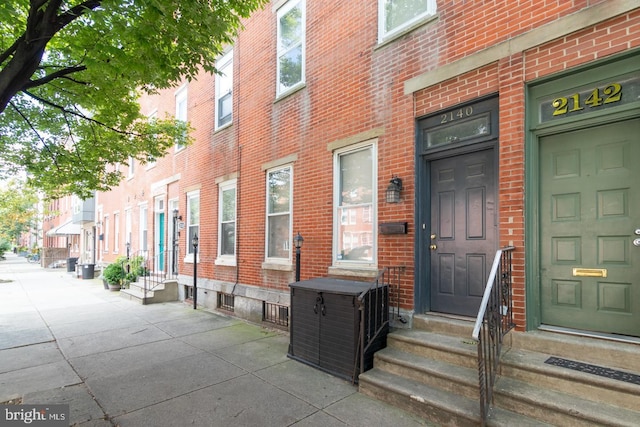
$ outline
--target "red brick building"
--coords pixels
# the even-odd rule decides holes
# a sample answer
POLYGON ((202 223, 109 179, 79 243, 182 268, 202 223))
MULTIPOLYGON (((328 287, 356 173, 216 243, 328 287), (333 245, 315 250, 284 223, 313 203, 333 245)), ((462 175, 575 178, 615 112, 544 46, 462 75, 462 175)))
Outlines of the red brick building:
MULTIPOLYGON (((517 325, 523 331, 546 321, 538 302, 548 292, 571 292, 572 285, 565 284, 564 291, 540 288, 540 272, 556 262, 569 263, 578 250, 574 243, 553 236, 541 214, 555 178, 546 176, 544 155, 557 156, 541 148, 557 134, 580 139, 580 130, 622 120, 624 127, 637 128, 634 118, 636 103, 640 11, 630 2, 535 2, 517 7, 507 1, 483 5, 428 1, 416 9, 414 18, 378 8, 377 2, 276 2, 253 15, 219 64, 225 78, 203 74, 181 87, 141 98, 142 110, 151 117, 179 115, 191 123, 195 144, 172 149, 166 157, 145 165, 132 163, 120 188, 98 195, 99 259, 109 262, 131 242, 131 251, 146 250, 155 253, 172 248, 172 211, 177 209, 186 228, 179 233, 180 273, 189 277, 192 259, 187 237, 198 234, 202 290, 238 293, 239 287, 287 305, 288 285, 293 279, 292 239, 299 231, 304 238, 301 278, 331 275, 370 277, 382 266, 406 266, 401 305, 406 312, 441 311, 469 315, 477 304, 473 286, 484 286, 483 277, 497 247, 515 245, 517 325), (439 189, 434 172, 442 174, 464 161, 478 165, 479 182, 439 189), (470 277, 441 292, 429 286, 438 273, 443 277, 458 268, 470 277), (400 203, 386 203, 385 191, 395 175, 403 180, 400 203), (380 234, 380 223, 408 222, 407 234, 380 234), (434 256, 428 246, 447 246, 454 257, 434 256), (471 301, 456 303, 458 285, 471 301), (446 199, 446 194, 467 194, 466 199, 446 199), (483 242, 476 248, 465 248, 469 241, 483 242), (462 253, 470 264, 457 263, 462 253), (443 272, 431 265, 437 258, 443 272)), ((623 242, 610 243, 611 256, 636 256, 628 233, 618 229, 614 234, 627 234, 623 242)), ((625 215, 637 209, 635 187, 610 198, 624 203, 625 215)), ((640 335, 637 321, 633 327, 621 326, 621 333, 640 335)), ((617 153, 626 159, 636 155, 632 145, 617 153)), ((637 307, 638 299, 616 301, 623 307, 637 307)), ((585 231, 575 230, 575 239, 593 239, 585 231)), ((568 199, 552 209, 570 209, 568 199)), ((603 264, 595 258, 575 265, 603 264)), ((615 262, 630 263, 630 257, 615 262)))
POLYGON ((191 123, 195 144, 176 148, 150 165, 132 164, 129 176, 117 189, 97 196, 98 217, 102 223, 101 260, 110 261, 130 242, 132 249, 158 252, 172 247, 174 209, 179 214, 179 270, 182 284, 190 286, 193 267, 191 236, 199 235, 198 303, 218 307, 220 295, 234 295, 236 315, 260 321, 263 302, 289 306, 289 285, 294 279, 295 250, 291 242, 298 232, 303 236, 301 279, 334 275, 367 280, 385 266, 405 266, 400 297, 404 317, 431 312, 474 318, 496 249, 515 246, 513 286, 517 331, 523 332, 543 327, 640 338, 640 240, 640 139, 640 5, 633 1, 592 1, 470 2, 426 0, 421 2, 353 1, 278 0, 253 15, 219 64, 223 76, 202 75, 178 88, 141 98, 142 110, 151 117, 178 115, 191 123), (387 203, 385 193, 393 177, 403 180, 399 203, 387 203), (382 234, 380 224, 407 222, 407 233, 382 234))

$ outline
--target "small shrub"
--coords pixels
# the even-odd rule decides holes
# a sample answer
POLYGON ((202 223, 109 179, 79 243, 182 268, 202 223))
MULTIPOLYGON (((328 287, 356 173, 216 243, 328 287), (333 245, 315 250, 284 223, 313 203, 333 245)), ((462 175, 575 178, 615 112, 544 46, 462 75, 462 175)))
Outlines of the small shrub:
POLYGON ((122 282, 125 278, 126 274, 123 263, 117 258, 113 263, 108 265, 104 270, 102 274, 104 279, 108 284, 115 285, 122 284, 122 282))

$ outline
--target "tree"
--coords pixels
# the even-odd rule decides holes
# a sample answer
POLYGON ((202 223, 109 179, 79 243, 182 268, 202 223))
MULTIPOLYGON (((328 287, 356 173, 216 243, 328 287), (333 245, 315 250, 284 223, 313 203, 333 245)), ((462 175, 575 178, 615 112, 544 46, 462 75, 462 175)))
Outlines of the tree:
POLYGON ((53 197, 74 193, 86 198, 94 190, 107 190, 122 178, 112 165, 128 162, 131 157, 143 162, 163 156, 174 143, 188 143, 187 125, 168 117, 150 120, 142 115, 137 101, 140 93, 150 93, 174 86, 183 79, 193 79, 200 71, 215 72, 215 61, 227 45, 231 44, 244 19, 269 0, 3 0, 0 4, 0 169, 6 176, 26 169, 30 183, 53 197))
POLYGON ((12 179, 4 184, 0 191, 0 240, 16 243, 21 235, 33 228, 37 220, 38 211, 37 207, 38 201, 38 196, 34 190, 24 185, 24 183, 18 180, 12 179))

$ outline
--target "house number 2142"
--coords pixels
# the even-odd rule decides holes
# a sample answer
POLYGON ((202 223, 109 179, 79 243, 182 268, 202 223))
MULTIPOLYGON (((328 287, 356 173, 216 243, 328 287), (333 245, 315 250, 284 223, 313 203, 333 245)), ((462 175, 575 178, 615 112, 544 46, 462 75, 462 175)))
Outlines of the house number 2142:
POLYGON ((585 106, 592 107, 597 107, 603 105, 620 101, 622 96, 622 86, 618 83, 612 83, 602 88, 596 88, 591 91, 583 93, 576 93, 566 97, 560 97, 553 100, 552 105, 554 109, 553 116, 557 116, 566 114, 577 111, 584 110, 585 106))

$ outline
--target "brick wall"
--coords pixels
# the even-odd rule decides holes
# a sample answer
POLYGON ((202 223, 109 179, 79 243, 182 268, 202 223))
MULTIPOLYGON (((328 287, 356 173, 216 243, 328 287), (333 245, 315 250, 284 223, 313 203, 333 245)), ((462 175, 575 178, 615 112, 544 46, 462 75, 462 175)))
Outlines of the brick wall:
MULTIPOLYGON (((524 248, 524 152, 525 82, 640 45, 640 11, 636 10, 524 52, 511 52, 500 59, 408 95, 403 84, 409 79, 482 50, 604 1, 532 1, 514 8, 513 1, 504 0, 476 6, 479 2, 439 1, 437 18, 390 42, 377 45, 377 2, 361 0, 343 1, 306 1, 306 87, 281 99, 276 99, 276 13, 270 5, 247 20, 234 48, 234 125, 214 132, 214 77, 203 73, 188 84, 189 119, 196 143, 177 154, 171 151, 152 168, 123 183, 111 193, 99 195, 98 202, 106 215, 120 209, 120 231, 124 233, 124 209, 131 206, 134 222, 132 246, 137 247, 136 220, 140 201, 148 201, 149 241, 153 244, 153 197, 178 198, 181 215, 186 215, 185 192, 198 187, 201 193, 199 274, 212 279, 254 285, 286 292, 294 272, 262 269, 265 256, 265 164, 283 159, 293 159, 293 236, 299 231, 305 238, 302 254, 302 279, 326 275, 332 262, 333 215, 333 155, 327 144, 372 132, 377 139, 377 222, 409 221, 408 235, 378 235, 378 266, 404 265, 408 269, 402 283, 401 302, 404 309, 410 310, 414 307, 415 167, 415 120, 420 117, 484 95, 500 93, 499 177, 500 244, 524 248), (218 232, 218 187, 215 180, 237 173, 237 267, 215 266, 218 232), (384 202, 384 192, 393 174, 403 178, 402 202, 392 205, 384 202), (179 179, 163 186, 150 186, 178 173, 179 179)), ((175 114, 175 88, 141 98, 142 110, 148 113, 157 108, 158 117, 175 114)), ((515 253, 517 322, 524 326, 524 249, 515 253)), ((186 231, 182 231, 180 248, 184 252, 186 231)), ((192 265, 181 263, 181 271, 188 272, 192 265)))

